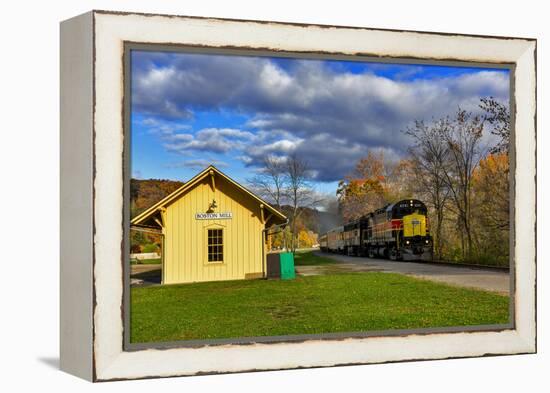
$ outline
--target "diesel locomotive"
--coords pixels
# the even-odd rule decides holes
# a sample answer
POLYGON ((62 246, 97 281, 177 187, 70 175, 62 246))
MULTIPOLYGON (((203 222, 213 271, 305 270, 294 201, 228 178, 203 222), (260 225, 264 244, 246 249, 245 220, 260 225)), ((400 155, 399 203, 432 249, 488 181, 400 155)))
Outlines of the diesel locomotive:
POLYGON ((415 199, 409 199, 390 204, 367 214, 354 221, 333 229, 320 236, 319 241, 321 251, 339 253, 354 256, 382 257, 397 260, 411 261, 418 260, 432 260, 433 244, 429 231, 429 224, 427 214, 427 209, 424 203, 415 199))

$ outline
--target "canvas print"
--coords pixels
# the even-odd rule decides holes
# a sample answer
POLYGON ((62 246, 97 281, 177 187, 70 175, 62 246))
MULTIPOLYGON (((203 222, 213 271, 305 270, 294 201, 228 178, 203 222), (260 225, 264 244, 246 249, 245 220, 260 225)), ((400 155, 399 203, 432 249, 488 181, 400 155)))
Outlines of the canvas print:
POLYGON ((245 54, 135 49, 130 51, 129 148, 130 173, 128 250, 130 343, 143 344, 275 339, 449 328, 503 328, 511 323, 510 236, 511 100, 511 68, 476 64, 424 64, 351 58, 307 58, 245 54))

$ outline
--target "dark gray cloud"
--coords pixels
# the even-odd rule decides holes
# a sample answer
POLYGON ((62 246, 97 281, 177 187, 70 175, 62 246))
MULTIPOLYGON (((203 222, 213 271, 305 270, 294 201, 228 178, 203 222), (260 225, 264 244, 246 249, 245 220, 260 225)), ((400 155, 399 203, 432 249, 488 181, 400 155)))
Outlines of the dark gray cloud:
POLYGON ((168 167, 173 168, 190 168, 198 171, 203 169, 209 166, 209 165, 213 165, 219 168, 227 167, 229 165, 222 161, 217 160, 213 159, 190 159, 192 160, 187 160, 175 163, 169 164, 168 167))
MULTIPOLYGON (((398 156, 406 151, 409 141, 401 131, 415 119, 428 120, 455 112, 458 106, 468 110, 477 111, 480 97, 491 95, 502 101, 508 101, 509 82, 507 73, 483 70, 460 75, 428 79, 394 80, 371 73, 355 74, 335 70, 322 62, 298 60, 283 69, 268 58, 203 55, 180 55, 153 53, 141 57, 133 73, 133 106, 138 112, 151 115, 166 122, 191 118, 196 110, 228 110, 248 116, 250 120, 239 129, 206 129, 191 133, 184 129, 163 135, 168 150, 182 153, 189 150, 222 153, 238 150, 241 158, 247 165, 254 166, 268 153, 283 157, 293 151, 305 156, 316 173, 316 181, 332 181, 340 179, 352 169, 357 159, 363 157, 368 149, 384 149, 388 156, 398 156)), ((411 72, 418 74, 420 69, 411 66, 411 72)))

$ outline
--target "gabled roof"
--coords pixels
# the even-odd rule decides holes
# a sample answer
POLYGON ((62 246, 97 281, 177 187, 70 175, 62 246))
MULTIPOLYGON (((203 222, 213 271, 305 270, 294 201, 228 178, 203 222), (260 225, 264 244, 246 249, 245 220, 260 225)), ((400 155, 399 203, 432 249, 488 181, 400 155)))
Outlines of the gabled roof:
POLYGON ((259 197, 229 177, 212 165, 210 165, 194 177, 179 188, 149 208, 132 219, 130 224, 139 225, 155 214, 160 208, 165 207, 173 201, 179 198, 185 192, 193 187, 205 178, 211 174, 211 171, 216 174, 225 179, 231 184, 232 184, 245 194, 247 194, 264 206, 268 210, 281 219, 286 221, 286 216, 259 197))

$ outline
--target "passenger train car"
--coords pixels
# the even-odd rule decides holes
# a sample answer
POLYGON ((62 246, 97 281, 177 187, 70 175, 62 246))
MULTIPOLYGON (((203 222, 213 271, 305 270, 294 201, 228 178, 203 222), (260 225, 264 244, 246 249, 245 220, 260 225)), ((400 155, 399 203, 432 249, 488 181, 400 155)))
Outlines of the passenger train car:
POLYGON ((339 253, 343 253, 345 252, 343 236, 343 229, 345 229, 341 226, 331 230, 326 233, 326 237, 327 251, 330 251, 339 253), (327 246, 330 245, 330 249, 329 246, 327 246))
POLYGON ((426 206, 421 201, 414 199, 400 201, 383 207, 367 214, 354 221, 348 223, 343 226, 332 229, 320 237, 320 246, 322 251, 341 253, 348 255, 375 257, 383 257, 395 260, 432 260, 433 245, 429 230, 429 225, 426 206))

